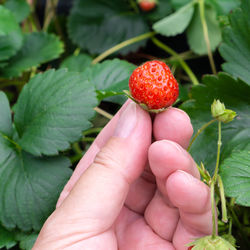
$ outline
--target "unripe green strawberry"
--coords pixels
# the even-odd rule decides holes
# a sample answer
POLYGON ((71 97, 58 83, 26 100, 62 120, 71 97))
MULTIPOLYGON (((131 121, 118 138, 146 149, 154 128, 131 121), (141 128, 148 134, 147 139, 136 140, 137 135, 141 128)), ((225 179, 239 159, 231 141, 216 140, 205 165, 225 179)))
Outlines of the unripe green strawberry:
POLYGON ((168 66, 162 61, 155 60, 153 61, 149 61, 135 69, 131 76, 129 80, 129 85, 130 93, 133 99, 147 110, 154 112, 161 111, 170 106, 174 103, 178 97, 179 91, 178 84, 176 80, 172 74, 168 66))
POLYGON ((222 122, 227 123, 233 120, 237 113, 232 110, 226 109, 224 103, 222 103, 218 100, 214 100, 213 104, 211 106, 211 112, 213 117, 217 119, 217 120, 222 122))

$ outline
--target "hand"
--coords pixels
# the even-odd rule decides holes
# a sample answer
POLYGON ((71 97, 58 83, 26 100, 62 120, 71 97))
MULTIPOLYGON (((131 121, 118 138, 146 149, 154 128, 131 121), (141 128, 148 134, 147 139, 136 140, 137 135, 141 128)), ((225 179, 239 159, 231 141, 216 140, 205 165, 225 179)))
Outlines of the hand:
POLYGON ((186 249, 185 244, 190 242, 195 238, 210 234, 212 230, 212 224, 209 188, 199 180, 199 173, 191 156, 185 151, 193 132, 189 117, 181 110, 174 108, 170 108, 155 117, 153 125, 149 114, 133 103, 128 101, 97 137, 95 141, 78 165, 74 173, 61 194, 56 209, 45 223, 41 231, 33 249, 55 249, 126 250, 155 250, 186 249), (151 144, 152 130, 156 141, 151 144))

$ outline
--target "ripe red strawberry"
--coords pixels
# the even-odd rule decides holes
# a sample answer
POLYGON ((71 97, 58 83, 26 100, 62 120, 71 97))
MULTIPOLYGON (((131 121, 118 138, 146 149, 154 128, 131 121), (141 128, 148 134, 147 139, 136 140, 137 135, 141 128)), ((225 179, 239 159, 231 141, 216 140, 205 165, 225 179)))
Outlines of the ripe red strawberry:
POLYGON ((150 111, 155 110, 155 112, 160 111, 172 105, 176 100, 178 96, 179 92, 178 84, 171 72, 169 68, 165 63, 160 61, 155 60, 153 61, 149 61, 135 69, 130 77, 129 82, 129 87, 132 98, 137 102, 143 106, 146 105, 146 109, 150 111))
POLYGON ((156 0, 138 0, 138 3, 141 9, 142 10, 147 12, 155 8, 156 4, 157 4, 156 0))
POLYGON ((194 246, 191 246, 187 248, 189 249, 187 250, 191 250, 194 246))

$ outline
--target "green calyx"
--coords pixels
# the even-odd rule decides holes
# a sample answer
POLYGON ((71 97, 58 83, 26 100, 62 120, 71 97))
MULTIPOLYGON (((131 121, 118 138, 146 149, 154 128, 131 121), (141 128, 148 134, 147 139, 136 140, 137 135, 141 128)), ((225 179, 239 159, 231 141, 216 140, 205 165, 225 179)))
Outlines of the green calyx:
POLYGON ((234 110, 226 109, 224 103, 221 103, 220 100, 214 100, 214 101, 211 106, 211 112, 213 117, 219 121, 226 123, 230 122, 235 118, 236 114, 236 112, 232 111, 234 110))
POLYGON ((219 236, 213 237, 210 235, 211 236, 207 236, 200 238, 199 238, 192 242, 187 245, 188 246, 193 246, 192 250, 199 250, 203 249, 208 250, 236 250, 236 248, 223 238, 219 236))
POLYGON ((143 103, 141 103, 134 99, 131 95, 129 91, 125 90, 123 90, 123 91, 127 97, 134 101, 136 103, 142 108, 146 111, 152 113, 160 113, 166 110, 169 107, 158 109, 149 109, 147 105, 143 103))

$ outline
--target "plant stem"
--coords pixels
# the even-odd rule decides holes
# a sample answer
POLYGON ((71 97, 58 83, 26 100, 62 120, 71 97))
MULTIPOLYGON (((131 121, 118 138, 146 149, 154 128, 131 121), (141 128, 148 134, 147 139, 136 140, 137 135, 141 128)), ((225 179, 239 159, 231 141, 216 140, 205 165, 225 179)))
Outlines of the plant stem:
POLYGON ((81 139, 83 140, 81 141, 86 142, 92 142, 96 139, 93 137, 85 137, 81 139))
POLYGON ((180 64, 187 74, 194 85, 198 85, 199 83, 195 75, 185 61, 179 55, 179 54, 165 44, 158 40, 157 38, 153 37, 151 39, 155 45, 162 49, 166 52, 177 58, 180 64))
POLYGON ((218 174, 219 167, 220 155, 220 151, 222 143, 221 138, 221 123, 222 122, 218 121, 218 135, 217 150, 217 154, 216 165, 213 178, 215 183, 216 183, 218 174))
POLYGON ((205 15, 205 7, 204 0, 199 0, 199 6, 201 22, 202 23, 204 39, 206 44, 208 55, 209 60, 210 64, 213 74, 217 74, 216 69, 212 53, 209 39, 208 30, 205 15))
POLYGON ((140 41, 151 37, 155 35, 155 32, 149 32, 135 37, 122 42, 111 48, 107 50, 101 54, 92 61, 92 64, 96 64, 103 60, 105 58, 117 51, 118 51, 123 48, 130 45, 140 41))
POLYGON ((8 81, 9 80, 5 81, 7 82, 1 83, 1 79, 0 82, 0 89, 7 88, 5 87, 14 86, 23 85, 27 82, 23 81, 14 80, 8 81))
POLYGON ((212 234, 212 238, 215 238, 217 233, 216 226, 217 222, 216 224, 216 207, 214 201, 214 184, 215 186, 213 179, 210 187, 211 201, 212 216, 213 226, 212 234))
POLYGON ((99 108, 100 107, 95 107, 94 110, 98 113, 110 120, 113 118, 113 115, 112 115, 105 111, 99 108))
POLYGON ((231 235, 232 235, 232 218, 231 217, 229 221, 229 225, 228 234, 231 235))
POLYGON ((235 202, 235 198, 233 198, 235 197, 231 198, 230 202, 230 206, 233 207, 235 202))
POLYGON ((98 133, 104 128, 102 127, 98 127, 96 128, 92 128, 85 131, 83 133, 84 136, 91 134, 98 133))
POLYGON ((216 121, 216 119, 214 119, 205 124, 198 130, 193 138, 190 143, 188 147, 187 151, 190 151, 190 149, 192 145, 201 132, 206 129, 209 125, 216 121))
POLYGON ((187 52, 183 52, 176 55, 178 56, 174 55, 172 56, 164 59, 165 63, 166 62, 178 61, 179 59, 179 57, 184 60, 187 60, 199 58, 201 56, 196 55, 191 51, 185 51, 187 52))
MULTIPOLYGON (((213 239, 216 235, 216 216, 217 218, 216 213, 215 209, 216 209, 214 202, 214 186, 217 182, 218 173, 219 167, 220 155, 221 143, 222 145, 221 138, 221 123, 222 122, 218 121, 218 131, 217 154, 216 165, 213 178, 212 177, 211 188, 211 204, 212 208, 213 226, 213 230, 212 237, 213 239)), ((221 191, 221 185, 220 187, 220 193, 221 191)))
POLYGON ((130 2, 130 6, 134 9, 135 13, 139 14, 137 13, 139 13, 139 9, 135 1, 133 0, 128 1, 130 2))
POLYGON ((55 10, 58 3, 58 0, 46 0, 45 15, 43 27, 43 30, 46 31, 50 23, 54 17, 55 15, 55 10))
POLYGON ((220 194, 221 202, 222 217, 222 221, 226 223, 227 221, 228 223, 227 212, 226 201, 224 189, 223 183, 221 178, 219 174, 218 177, 218 182, 220 194))
POLYGON ((4 134, 0 132, 0 136, 1 136, 12 144, 17 148, 18 152, 21 152, 22 149, 20 145, 18 144, 13 140, 4 134))
POLYGON ((82 151, 78 143, 79 142, 74 142, 76 143, 73 143, 72 147, 75 152, 79 155, 82 155, 82 151))

